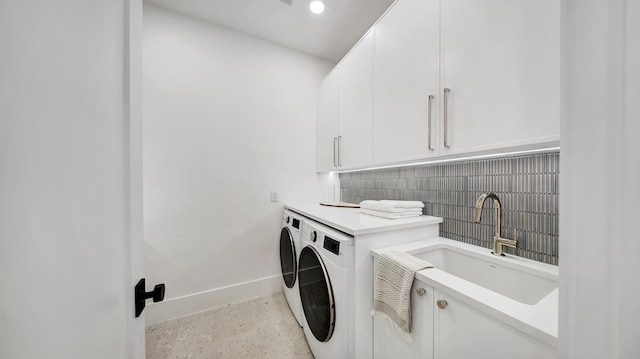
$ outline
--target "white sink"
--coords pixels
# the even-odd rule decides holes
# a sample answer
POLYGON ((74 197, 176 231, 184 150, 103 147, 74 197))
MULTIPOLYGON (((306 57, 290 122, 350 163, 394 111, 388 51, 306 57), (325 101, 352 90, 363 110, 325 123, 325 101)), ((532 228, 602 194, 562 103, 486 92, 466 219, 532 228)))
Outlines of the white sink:
POLYGON ((432 263, 436 268, 475 284, 508 297, 519 302, 530 305, 536 304, 548 295, 558 287, 558 282, 556 277, 544 271, 537 270, 531 266, 517 265, 524 261, 520 258, 497 257, 489 253, 477 253, 457 247, 442 246, 438 247, 424 247, 425 251, 410 253, 414 256, 432 263))
POLYGON ((558 339, 558 301, 559 297, 558 278, 558 267, 551 265, 515 256, 498 257, 491 254, 489 249, 439 237, 414 242, 372 250, 374 257, 385 251, 402 251, 430 262, 435 267, 421 270, 416 273, 416 280, 451 296, 553 347, 557 349, 558 339))

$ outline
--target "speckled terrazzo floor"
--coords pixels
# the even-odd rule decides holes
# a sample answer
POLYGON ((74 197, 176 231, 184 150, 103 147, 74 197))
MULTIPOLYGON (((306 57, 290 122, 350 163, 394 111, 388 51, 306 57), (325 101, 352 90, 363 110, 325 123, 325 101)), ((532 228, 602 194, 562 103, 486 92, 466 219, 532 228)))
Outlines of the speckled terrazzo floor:
POLYGON ((280 292, 275 294, 229 305, 204 312, 152 325, 146 328, 146 359, 162 359, 259 358, 298 359, 313 358, 303 333, 289 309, 284 294, 280 292))

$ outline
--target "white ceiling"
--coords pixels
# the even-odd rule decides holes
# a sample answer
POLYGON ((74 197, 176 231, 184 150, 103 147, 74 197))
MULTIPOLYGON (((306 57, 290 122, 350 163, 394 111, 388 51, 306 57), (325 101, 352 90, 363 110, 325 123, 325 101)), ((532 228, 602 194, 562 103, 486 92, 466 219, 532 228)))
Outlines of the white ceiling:
POLYGON ((309 10, 308 5, 311 0, 293 0, 291 6, 281 0, 145 0, 146 2, 214 23, 309 54, 337 63, 364 34, 395 0, 324 0, 327 9, 320 15, 314 15, 309 10))

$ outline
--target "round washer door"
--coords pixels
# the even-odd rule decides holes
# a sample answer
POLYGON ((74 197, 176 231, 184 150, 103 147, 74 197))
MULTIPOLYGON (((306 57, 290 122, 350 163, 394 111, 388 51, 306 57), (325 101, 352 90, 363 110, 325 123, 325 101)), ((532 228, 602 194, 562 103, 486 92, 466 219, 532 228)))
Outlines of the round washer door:
POLYGON ((292 235, 290 231, 287 227, 281 229, 280 242, 280 257, 282 273, 285 285, 289 288, 293 288, 296 280, 297 272, 297 262, 295 244, 294 244, 292 235))
POLYGON ((322 261, 318 252, 312 247, 307 246, 302 249, 299 261, 299 288, 303 310, 308 325, 315 338, 321 342, 327 342, 331 337, 333 333, 335 325, 335 306, 333 292, 327 270, 322 261))

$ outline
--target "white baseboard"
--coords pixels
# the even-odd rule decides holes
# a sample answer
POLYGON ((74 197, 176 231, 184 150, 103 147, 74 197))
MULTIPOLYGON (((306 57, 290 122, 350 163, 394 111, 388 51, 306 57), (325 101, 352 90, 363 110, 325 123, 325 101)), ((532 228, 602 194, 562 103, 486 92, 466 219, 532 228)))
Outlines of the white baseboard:
POLYGON ((149 325, 184 316, 219 307, 232 303, 279 292, 283 290, 282 277, 279 275, 238 284, 184 296, 169 299, 162 302, 154 303, 148 303, 145 310, 145 315, 146 325, 149 325))

